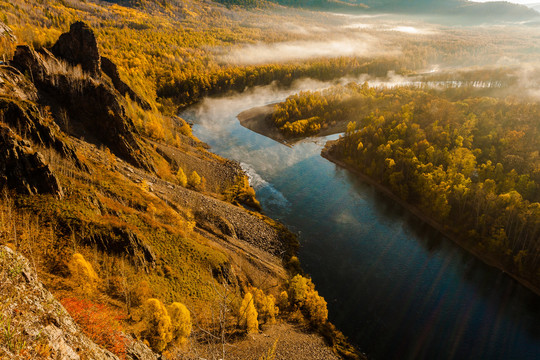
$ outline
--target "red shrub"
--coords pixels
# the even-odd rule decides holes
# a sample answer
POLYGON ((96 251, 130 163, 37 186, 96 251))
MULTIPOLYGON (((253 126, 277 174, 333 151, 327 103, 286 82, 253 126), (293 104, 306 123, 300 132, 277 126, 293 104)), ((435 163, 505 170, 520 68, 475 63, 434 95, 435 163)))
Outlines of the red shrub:
POLYGON ((126 351, 126 346, 128 339, 122 331, 120 323, 125 317, 118 312, 102 304, 97 304, 87 300, 72 298, 64 298, 61 303, 72 317, 80 326, 85 334, 97 344, 105 348, 115 354, 121 359, 125 359, 126 351))

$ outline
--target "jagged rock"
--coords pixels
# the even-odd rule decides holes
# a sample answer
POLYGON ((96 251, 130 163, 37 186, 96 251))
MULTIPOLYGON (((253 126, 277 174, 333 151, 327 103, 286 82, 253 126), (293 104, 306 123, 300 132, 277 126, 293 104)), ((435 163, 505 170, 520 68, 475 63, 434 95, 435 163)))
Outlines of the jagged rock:
POLYGON ((18 98, 22 100, 37 101, 38 97, 37 90, 33 84, 27 80, 21 72, 13 67, 4 65, 5 66, 0 66, 0 94, 7 97, 18 98))
POLYGON ((124 96, 128 95, 131 99, 138 103, 143 109, 149 110, 151 107, 147 101, 143 99, 135 92, 124 82, 121 79, 118 70, 117 66, 108 58, 101 56, 101 68, 104 73, 111 78, 113 85, 116 89, 119 92, 124 96))
POLYGON ((0 188, 6 186, 11 189, 15 189, 17 192, 25 194, 53 194, 62 198, 63 193, 58 180, 50 169, 42 154, 33 150, 29 142, 21 139, 8 127, 0 124, 0 188))
POLYGON ((212 275, 217 281, 223 284, 233 285, 234 286, 238 286, 238 282, 231 265, 229 262, 218 265, 218 266, 211 268, 212 275))
POLYGON ((147 269, 155 267, 157 257, 153 249, 145 240, 135 233, 127 229, 118 227, 112 228, 93 228, 87 232, 91 234, 82 240, 89 245, 95 245, 100 249, 108 253, 120 255, 128 254, 131 260, 147 269))
POLYGON ((113 153, 134 165, 153 172, 153 167, 145 155, 145 151, 137 140, 135 127, 132 120, 126 116, 120 95, 109 83, 87 76, 71 66, 58 60, 46 48, 35 51, 27 46, 18 46, 11 64, 22 72, 26 72, 38 90, 40 104, 49 106, 54 115, 55 121, 68 133, 99 145, 107 145, 113 153))
POLYGON ((222 238, 228 236, 235 238, 237 238, 236 232, 234 226, 224 217, 218 215, 212 212, 198 211, 194 215, 198 227, 202 228, 222 238))
POLYGON ((83 170, 88 171, 87 166, 81 162, 76 153, 74 148, 60 138, 58 125, 51 121, 50 119, 44 118, 40 110, 37 106, 27 102, 17 101, 0 98, 0 120, 8 125, 13 129, 17 130, 19 135, 26 139, 30 139, 36 144, 46 147, 51 147, 67 159, 71 159, 78 168, 83 170))
MULTIPOLYGON (((0 341, 0 359, 50 359, 75 360, 84 359, 107 360, 118 360, 117 356, 99 346, 84 334, 64 308, 54 297, 50 292, 45 289, 27 260, 7 247, 0 245, 0 320, 5 323, 9 322, 11 342, 0 341), (26 355, 20 357, 21 352, 26 355)), ((126 350, 126 358, 133 360, 154 360, 158 358, 147 346, 138 341, 129 338, 126 350)))
POLYGON ((69 32, 62 34, 51 50, 54 55, 58 58, 65 60, 73 66, 80 64, 83 70, 94 77, 101 77, 101 61, 96 39, 94 33, 90 27, 83 22, 78 21, 72 24, 69 32))

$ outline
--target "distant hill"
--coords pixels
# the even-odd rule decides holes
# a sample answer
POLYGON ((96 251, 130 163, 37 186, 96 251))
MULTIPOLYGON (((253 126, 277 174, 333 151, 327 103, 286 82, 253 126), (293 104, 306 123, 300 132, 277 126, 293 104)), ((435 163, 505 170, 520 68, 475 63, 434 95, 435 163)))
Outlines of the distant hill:
MULTIPOLYGON (((421 14, 451 15, 460 17, 487 20, 519 20, 530 19, 536 17, 540 17, 540 13, 529 7, 522 5, 515 4, 504 1, 481 3, 463 0, 272 0, 282 5, 330 10, 359 10, 393 12, 400 13, 421 14)), ((237 5, 241 5, 240 0, 226 0, 230 4, 238 1, 237 5)), ((540 10, 540 4, 534 5, 535 9, 540 10)))

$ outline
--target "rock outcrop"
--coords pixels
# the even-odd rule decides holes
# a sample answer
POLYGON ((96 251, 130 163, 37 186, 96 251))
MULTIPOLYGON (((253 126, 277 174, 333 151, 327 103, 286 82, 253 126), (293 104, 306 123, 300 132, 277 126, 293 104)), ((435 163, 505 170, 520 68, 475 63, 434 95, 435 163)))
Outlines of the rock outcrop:
POLYGON ((143 148, 137 139, 137 132, 132 120, 126 115, 120 94, 107 82, 88 75, 84 70, 73 66, 56 58, 51 52, 45 49, 34 50, 27 46, 18 46, 11 64, 23 73, 27 74, 38 90, 38 103, 43 106, 48 106, 53 113, 55 120, 66 133, 79 137, 99 145, 105 145, 110 148, 113 153, 136 166, 153 172, 153 166, 146 156, 143 148))
POLYGON ((130 230, 118 227, 111 228, 94 229, 90 236, 81 240, 89 245, 96 246, 100 249, 110 254, 123 255, 128 254, 131 261, 147 269, 155 267, 157 258, 153 249, 146 241, 138 235, 130 230))
POLYGON ((37 90, 33 84, 25 78, 23 74, 13 67, 4 65, 0 67, 0 95, 11 98, 32 101, 34 102, 38 100, 38 95, 37 90))
POLYGON ((116 90, 121 94, 125 96, 129 96, 133 100, 139 104, 143 109, 149 110, 151 107, 147 101, 143 99, 134 91, 123 81, 121 80, 119 72, 117 66, 108 58, 101 56, 101 66, 102 72, 109 76, 116 90))
POLYGON ((92 76, 99 78, 101 75, 101 60, 97 45, 97 40, 91 28, 83 22, 78 21, 72 24, 69 32, 62 34, 51 50, 54 55, 58 58, 66 61, 73 66, 80 64, 83 70, 92 76))
MULTIPOLYGON (((99 346, 86 336, 60 303, 56 300, 52 294, 44 288, 26 259, 5 246, 0 246, 0 323, 3 329, 9 329, 9 341, 0 341, 0 359, 51 359, 74 360, 84 359, 107 360, 117 360, 117 356, 99 346)), ((158 357, 145 345, 128 337, 126 352, 126 358, 132 360, 154 360, 158 357)))
POLYGON ((57 179, 46 162, 42 154, 34 150, 31 146, 29 142, 18 137, 9 127, 0 124, 0 188, 7 187, 23 194, 53 194, 62 198, 63 194, 62 189, 57 179))
POLYGON ((39 146, 51 148, 55 150, 65 158, 72 160, 76 167, 83 170, 88 170, 85 164, 81 162, 76 153, 74 147, 63 140, 58 126, 48 116, 44 110, 40 109, 31 102, 13 100, 0 98, 0 120, 17 131, 21 137, 32 141, 39 146))

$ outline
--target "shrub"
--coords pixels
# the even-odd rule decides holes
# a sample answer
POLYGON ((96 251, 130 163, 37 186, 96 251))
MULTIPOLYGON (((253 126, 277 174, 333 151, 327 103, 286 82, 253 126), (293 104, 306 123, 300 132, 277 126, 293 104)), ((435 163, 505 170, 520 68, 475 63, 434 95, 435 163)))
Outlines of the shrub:
POLYGON ((154 350, 160 352, 164 350, 168 343, 172 342, 173 334, 173 329, 171 319, 165 307, 160 300, 152 298, 145 302, 144 316, 146 328, 144 335, 146 339, 154 350))
POLYGON ((287 291, 286 292, 285 290, 281 292, 278 299, 278 306, 281 311, 286 310, 289 306, 289 299, 287 291))
POLYGON ((247 333, 253 333, 258 332, 258 319, 257 321, 258 314, 256 308, 255 310, 253 295, 248 291, 245 295, 241 305, 239 313, 240 313, 240 325, 246 328, 247 333))
POLYGON ((62 304, 74 320, 81 328, 84 333, 97 344, 105 348, 115 354, 121 359, 125 359, 126 351, 126 347, 128 339, 122 331, 120 321, 124 319, 124 316, 116 311, 104 305, 94 303, 88 300, 84 300, 75 298, 66 298, 61 300, 62 304))
POLYGON ((99 279, 91 264, 85 260, 82 254, 78 253, 74 253, 72 258, 68 265, 71 275, 75 283, 81 290, 83 294, 88 295, 92 294, 96 291, 99 279))
POLYGON ((148 282, 144 280, 143 281, 139 281, 135 286, 133 290, 132 297, 132 304, 135 306, 139 306, 143 304, 145 300, 151 297, 152 291, 148 282))
POLYGON ((169 308, 169 312, 172 324, 173 330, 173 336, 179 340, 181 344, 185 343, 187 339, 190 335, 192 326, 191 320, 190 313, 186 306, 177 302, 173 302, 169 308))

